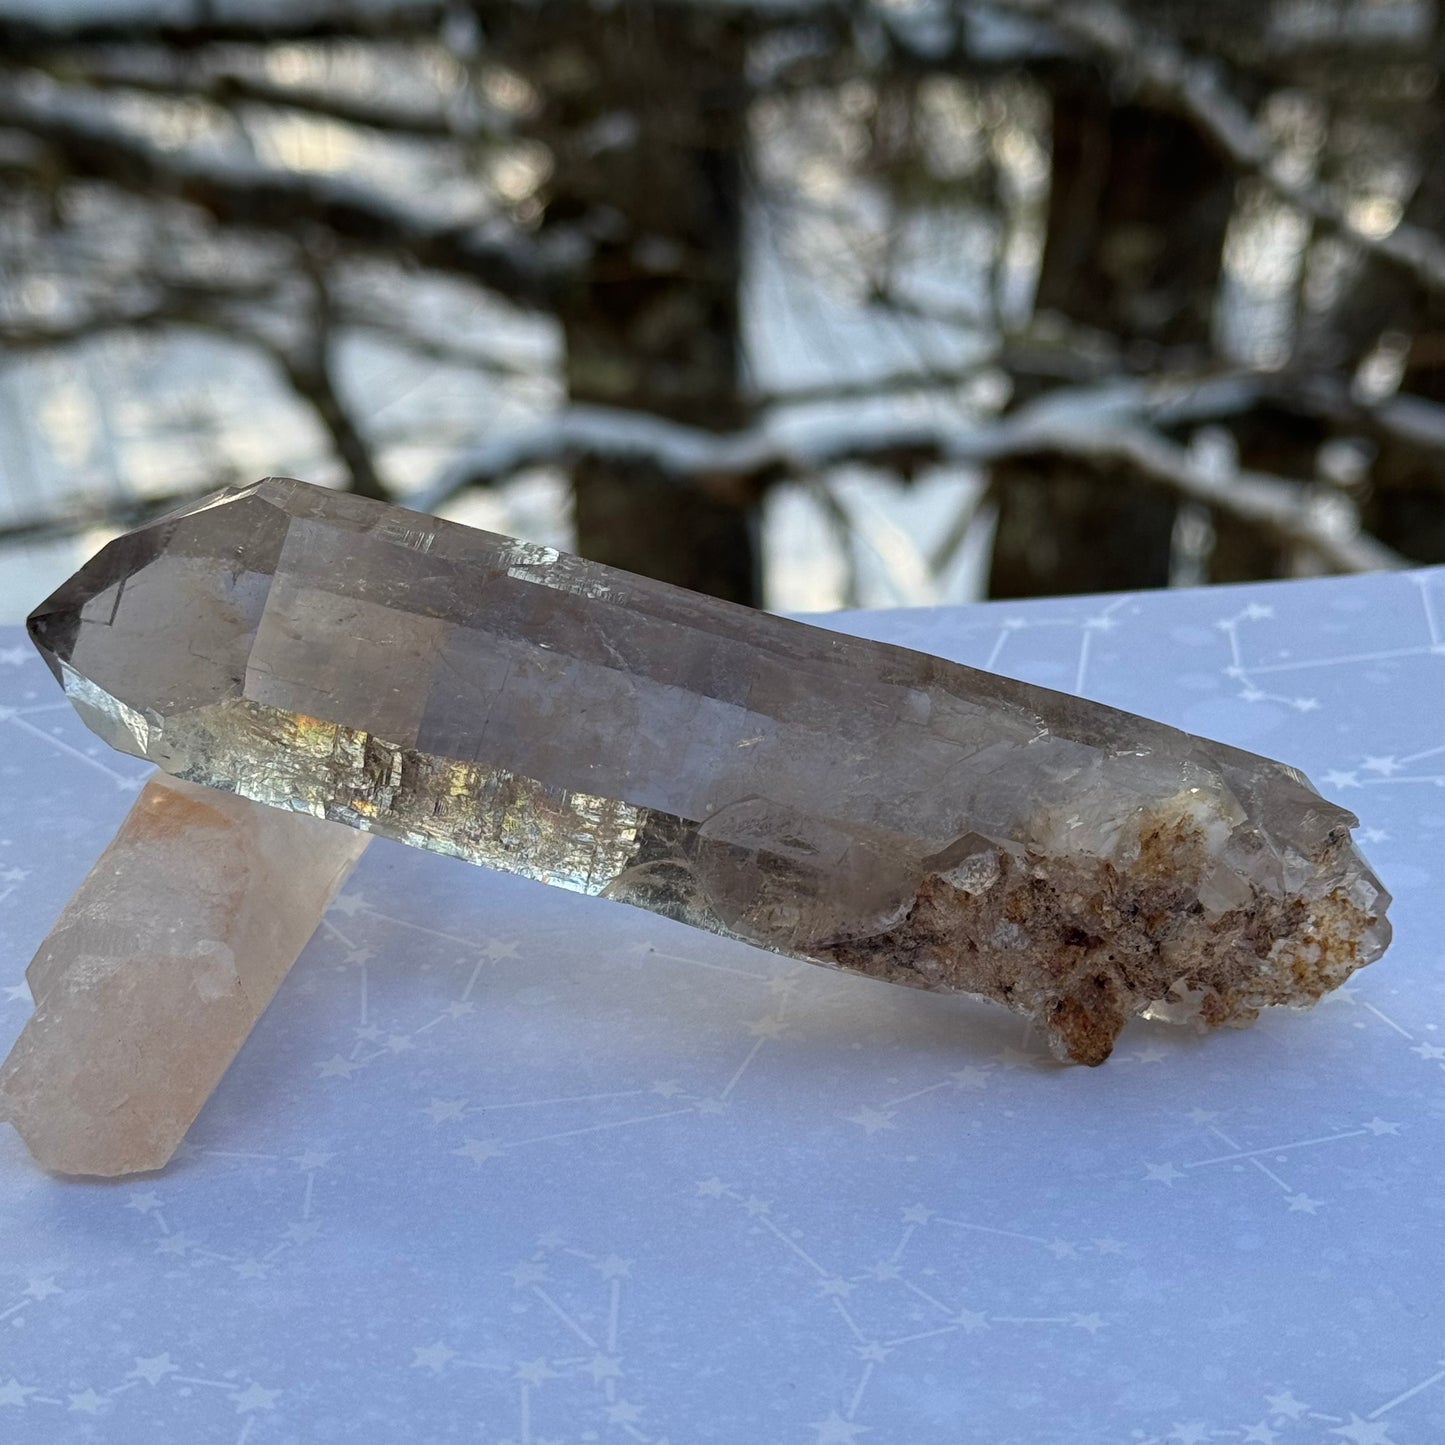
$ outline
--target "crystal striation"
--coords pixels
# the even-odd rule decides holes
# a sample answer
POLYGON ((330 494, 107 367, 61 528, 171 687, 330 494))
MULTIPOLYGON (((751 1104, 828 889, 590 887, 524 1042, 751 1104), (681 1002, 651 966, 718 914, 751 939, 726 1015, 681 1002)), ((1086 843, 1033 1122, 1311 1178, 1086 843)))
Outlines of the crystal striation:
POLYGON ((1250 1022, 1264 1004, 1310 1004, 1387 946, 1386 895, 1351 843, 1352 814, 1322 799, 1296 769, 1100 705, 886 644, 855 639, 682 591, 573 557, 293 480, 272 479, 210 499, 112 542, 32 615, 29 629, 82 717, 104 739, 185 779, 557 885, 638 905, 785 954, 906 985, 986 995, 1037 1021, 1059 1056, 1098 1064, 1133 1013, 1210 1024, 1250 1022))
POLYGON ((114 1176, 164 1167, 289 970, 365 846, 366 837, 159 775, 147 783, 112 841, 45 938, 26 974, 37 1009, 0 1070, 0 1117, 8 1117, 42 1166, 66 1174, 114 1176))

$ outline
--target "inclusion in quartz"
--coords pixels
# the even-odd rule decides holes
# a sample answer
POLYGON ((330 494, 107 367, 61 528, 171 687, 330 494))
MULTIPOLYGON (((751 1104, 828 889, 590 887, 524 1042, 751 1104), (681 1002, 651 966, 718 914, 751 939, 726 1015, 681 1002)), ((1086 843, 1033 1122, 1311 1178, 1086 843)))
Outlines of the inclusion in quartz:
POLYGON ((165 1166, 311 935, 366 844, 366 837, 160 775, 147 783, 109 846, 68 903, 26 972, 37 1008, 0 1070, 0 1118, 9 1118, 41 1165, 60 1173, 111 1177, 165 1166))
POLYGON ((1351 814, 1321 798, 1296 769, 1094 703, 906 650, 751 611, 534 546, 296 481, 275 478, 216 497, 115 540, 32 614, 29 629, 82 717, 102 738, 185 779, 571 889, 627 902, 781 953, 900 984, 985 995, 1037 1021, 1059 1056, 1098 1064, 1133 1013, 1211 1024, 1249 1022, 1265 1004, 1310 1004, 1387 946, 1386 894, 1351 843, 1351 814))

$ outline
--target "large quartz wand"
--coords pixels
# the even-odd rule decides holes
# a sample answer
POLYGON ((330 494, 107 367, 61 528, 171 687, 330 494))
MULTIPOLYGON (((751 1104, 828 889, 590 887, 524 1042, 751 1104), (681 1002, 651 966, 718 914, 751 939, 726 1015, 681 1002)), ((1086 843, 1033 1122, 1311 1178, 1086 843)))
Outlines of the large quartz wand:
POLYGON ((1385 893, 1350 841, 1353 815, 1321 798, 1296 769, 1101 705, 906 650, 747 610, 539 547, 287 479, 229 491, 113 541, 31 615, 29 629, 83 719, 104 739, 185 781, 653 911, 795 957, 915 987, 986 995, 1035 1020, 1058 1056, 1099 1064, 1129 1016, 1144 1012, 1214 1024, 1250 1022, 1263 1004, 1310 1004, 1386 947, 1385 893))

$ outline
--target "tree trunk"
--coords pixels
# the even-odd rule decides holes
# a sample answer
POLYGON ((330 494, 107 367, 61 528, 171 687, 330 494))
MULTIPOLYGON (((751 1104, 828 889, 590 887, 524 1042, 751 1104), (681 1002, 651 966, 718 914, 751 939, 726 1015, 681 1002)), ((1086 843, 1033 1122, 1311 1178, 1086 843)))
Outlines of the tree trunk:
MULTIPOLYGON (((1052 192, 1036 309, 1055 312, 1133 344, 1143 366, 1168 348, 1208 346, 1225 234, 1233 204, 1234 177, 1226 163, 1186 121, 1141 105, 1114 103, 1104 80, 1090 70, 1060 71, 1052 87, 1052 192)), ((1144 487, 1127 468, 1093 468, 1058 455, 1011 460, 994 469, 1000 504, 989 583, 991 596, 1009 597, 1156 587, 1168 584, 1176 504, 1169 495, 1144 487)))
MULTIPOLYGON (((746 423, 741 384, 742 168, 746 132, 746 34, 736 20, 703 7, 596 9, 562 1, 530 10, 513 6, 503 41, 537 89, 542 109, 529 126, 553 156, 542 231, 582 233, 592 246, 592 263, 560 304, 569 399, 726 432, 746 423)), ((578 550, 596 560, 753 605, 761 603, 756 498, 718 499, 628 464, 593 458, 578 466, 573 477, 578 550)))

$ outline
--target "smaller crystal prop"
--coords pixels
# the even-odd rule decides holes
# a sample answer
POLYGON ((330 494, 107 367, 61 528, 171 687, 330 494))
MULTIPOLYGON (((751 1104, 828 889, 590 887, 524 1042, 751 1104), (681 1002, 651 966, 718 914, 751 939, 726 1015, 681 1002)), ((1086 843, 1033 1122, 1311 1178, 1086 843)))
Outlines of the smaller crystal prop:
POLYGON ((0 1118, 8 1117, 41 1165, 64 1174, 115 1176, 161 1168, 167 1163, 312 933, 369 840, 294 813, 256 807, 239 798, 158 775, 145 786, 113 841, 68 903, 26 973, 37 1008, 0 1071, 0 1118))
POLYGON ((1327 801, 1293 768, 1094 703, 881 643, 859 640, 678 590, 559 553, 296 481, 274 479, 226 493, 113 541, 30 617, 30 631, 83 719, 107 741, 183 779, 560 886, 636 905, 785 954, 905 985, 986 995, 1037 1021, 1059 1057, 1101 1063, 1131 1014, 1239 1025, 1270 1004, 1310 1004, 1385 949, 1387 897, 1351 842, 1352 815, 1327 801))

